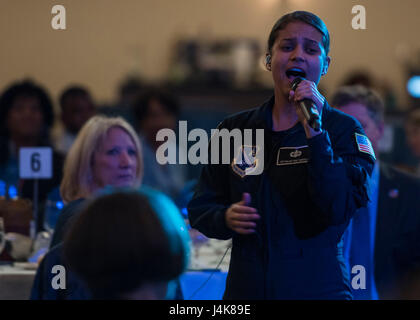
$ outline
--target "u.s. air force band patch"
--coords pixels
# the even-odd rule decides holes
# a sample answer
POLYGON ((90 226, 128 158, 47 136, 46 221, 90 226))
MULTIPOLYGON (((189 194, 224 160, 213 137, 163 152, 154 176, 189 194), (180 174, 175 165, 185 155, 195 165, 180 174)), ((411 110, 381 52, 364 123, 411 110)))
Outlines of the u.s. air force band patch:
POLYGON ((376 157, 373 148, 369 139, 364 135, 357 133, 355 133, 355 137, 357 146, 359 151, 371 155, 376 161, 376 157))
POLYGON ((279 148, 277 155, 277 163, 276 161, 277 166, 292 165, 306 163, 309 161, 309 149, 307 145, 303 146, 291 147, 283 147, 279 148))
POLYGON ((238 175, 242 178, 248 175, 255 175, 257 170, 261 164, 262 165, 264 164, 260 162, 258 155, 260 151, 260 146, 245 145, 240 146, 238 151, 233 159, 231 163, 232 170, 238 175))

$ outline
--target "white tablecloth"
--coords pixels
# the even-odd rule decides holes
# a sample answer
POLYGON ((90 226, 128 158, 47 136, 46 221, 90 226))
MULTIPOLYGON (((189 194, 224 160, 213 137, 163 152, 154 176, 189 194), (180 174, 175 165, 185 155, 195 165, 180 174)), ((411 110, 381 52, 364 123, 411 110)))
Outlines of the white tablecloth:
MULTIPOLYGON (((225 288, 226 277, 227 273, 222 271, 200 271, 188 271, 180 277, 181 286, 185 300, 218 300, 222 298, 225 288)), ((28 270, 22 267, 7 265, 0 265, 0 300, 28 300, 29 298, 36 270, 28 270)))
POLYGON ((10 265, 0 265, 0 300, 25 300, 29 299, 31 289, 36 270, 28 270, 22 267, 17 267, 10 265))

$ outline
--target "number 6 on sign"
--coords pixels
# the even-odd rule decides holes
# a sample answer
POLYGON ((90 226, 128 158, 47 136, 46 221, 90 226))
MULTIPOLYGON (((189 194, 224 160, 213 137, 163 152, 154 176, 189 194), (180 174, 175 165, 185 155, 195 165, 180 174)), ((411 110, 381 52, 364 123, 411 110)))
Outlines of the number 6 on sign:
POLYGON ((25 179, 48 179, 52 178, 52 149, 48 147, 39 147, 35 148, 20 148, 19 152, 19 170, 20 178, 25 179))

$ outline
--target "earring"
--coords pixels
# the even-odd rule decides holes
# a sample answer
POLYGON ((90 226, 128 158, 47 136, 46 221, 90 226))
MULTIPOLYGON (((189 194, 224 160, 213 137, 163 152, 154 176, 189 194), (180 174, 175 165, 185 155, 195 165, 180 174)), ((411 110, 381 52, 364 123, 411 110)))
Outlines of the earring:
POLYGON ((271 55, 267 55, 266 58, 266 66, 267 70, 271 71, 271 55))

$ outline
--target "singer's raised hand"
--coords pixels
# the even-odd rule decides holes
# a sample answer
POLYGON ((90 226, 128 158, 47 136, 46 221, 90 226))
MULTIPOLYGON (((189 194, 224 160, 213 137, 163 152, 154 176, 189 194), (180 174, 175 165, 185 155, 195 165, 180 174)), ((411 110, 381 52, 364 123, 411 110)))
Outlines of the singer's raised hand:
POLYGON ((256 220, 260 219, 257 210, 249 205, 251 201, 251 197, 249 193, 243 193, 242 200, 231 205, 227 210, 225 214, 225 218, 226 224, 230 229, 240 234, 246 235, 251 234, 255 232, 256 224, 256 220))
POLYGON ((318 111, 320 114, 325 101, 325 99, 319 91, 315 83, 311 81, 307 80, 302 80, 298 85, 295 91, 291 90, 289 94, 289 101, 298 102, 302 100, 307 99, 312 100, 316 106, 318 111))
POLYGON ((311 128, 308 123, 298 103, 300 101, 307 99, 311 100, 315 105, 320 116, 321 116, 322 112, 322 108, 324 104, 325 99, 319 92, 315 83, 311 81, 307 80, 302 80, 297 87, 295 91, 290 89, 289 97, 289 101, 294 102, 299 120, 303 125, 305 129, 306 135, 309 138, 313 137, 321 133, 321 131, 316 131, 311 128))

